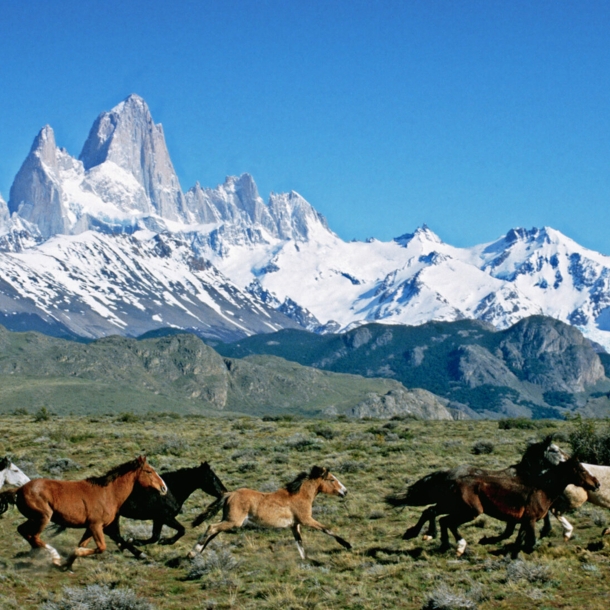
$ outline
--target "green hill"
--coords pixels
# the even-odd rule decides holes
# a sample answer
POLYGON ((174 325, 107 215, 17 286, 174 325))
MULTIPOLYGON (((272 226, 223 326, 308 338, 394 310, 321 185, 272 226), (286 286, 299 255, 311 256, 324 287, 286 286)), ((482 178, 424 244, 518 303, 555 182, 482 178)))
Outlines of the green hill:
POLYGON ((193 334, 175 334, 139 340, 115 336, 84 344, 50 337, 33 332, 13 333, 0 326, 0 413, 20 410, 37 411, 43 407, 57 414, 168 412, 207 414, 235 413, 256 415, 277 414, 296 414, 309 416, 342 413, 366 415, 371 407, 380 415, 405 414, 426 418, 450 418, 443 404, 430 394, 412 393, 395 380, 334 373, 300 365, 274 356, 255 356, 242 359, 224 358, 193 334))

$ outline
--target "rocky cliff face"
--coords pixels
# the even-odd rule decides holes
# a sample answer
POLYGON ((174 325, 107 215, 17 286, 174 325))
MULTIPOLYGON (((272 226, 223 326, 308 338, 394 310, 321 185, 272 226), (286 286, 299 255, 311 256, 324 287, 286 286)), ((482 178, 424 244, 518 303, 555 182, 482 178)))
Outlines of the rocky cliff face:
POLYGON ((453 416, 446 406, 448 401, 443 401, 430 392, 418 388, 409 390, 403 388, 390 391, 386 395, 369 394, 366 399, 355 406, 347 412, 348 416, 359 418, 368 417, 387 419, 394 417, 412 417, 416 419, 433 420, 452 420, 453 416))
POLYGON ((70 156, 57 148, 52 128, 47 125, 39 133, 35 139, 29 154, 19 171, 11 188, 9 203, 9 210, 16 213, 22 218, 35 225, 46 238, 59 233, 65 233, 69 230, 68 212, 65 202, 61 173, 62 168, 68 168, 72 165, 70 156))
POLYGON ((605 372, 599 357, 590 344, 576 328, 550 318, 532 317, 521 321, 504 333, 505 337, 500 343, 499 352, 509 368, 523 380, 533 383, 547 390, 556 391, 581 392, 605 378, 605 372))
POLYGON ((122 169, 142 186, 147 198, 140 203, 139 211, 156 214, 165 219, 176 221, 186 221, 186 207, 179 181, 172 164, 166 145, 162 125, 154 123, 148 107, 142 98, 136 95, 131 95, 109 112, 102 113, 95 121, 79 157, 86 171, 103 164, 110 163, 122 169))

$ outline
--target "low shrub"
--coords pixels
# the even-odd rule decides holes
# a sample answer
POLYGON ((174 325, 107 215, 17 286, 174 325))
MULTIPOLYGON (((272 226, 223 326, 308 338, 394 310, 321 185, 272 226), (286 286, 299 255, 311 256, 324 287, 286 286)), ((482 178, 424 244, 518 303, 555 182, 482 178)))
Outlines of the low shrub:
POLYGON ((539 423, 536 421, 522 417, 518 418, 512 418, 502 419, 498 421, 498 425, 499 429, 505 430, 514 429, 535 429, 539 428, 539 423))
POLYGON ((219 571, 225 579, 229 573, 233 571, 238 567, 239 563, 232 555, 227 548, 212 549, 208 549, 203 553, 198 554, 191 560, 191 564, 185 578, 187 580, 196 580, 215 571, 219 571))
POLYGON ((68 471, 81 469, 81 465, 69 458, 64 457, 56 458, 52 458, 48 457, 44 464, 43 469, 53 475, 60 475, 68 471))
POLYGON ((476 601, 470 597, 462 593, 454 591, 443 583, 429 594, 421 610, 475 610, 478 606, 476 601))
POLYGON ((551 572, 548 566, 532 562, 520 561, 513 561, 508 564, 506 569, 507 581, 513 581, 525 580, 530 583, 545 583, 551 580, 551 572))
POLYGON ((493 453, 495 449, 495 446, 493 442, 485 440, 479 440, 472 445, 471 452, 475 455, 485 455, 493 453))
POLYGON ((108 586, 96 585, 89 585, 83 588, 64 588, 62 597, 58 600, 48 601, 41 606, 41 610, 154 610, 154 606, 148 602, 137 597, 132 590, 125 588, 112 589, 108 586))

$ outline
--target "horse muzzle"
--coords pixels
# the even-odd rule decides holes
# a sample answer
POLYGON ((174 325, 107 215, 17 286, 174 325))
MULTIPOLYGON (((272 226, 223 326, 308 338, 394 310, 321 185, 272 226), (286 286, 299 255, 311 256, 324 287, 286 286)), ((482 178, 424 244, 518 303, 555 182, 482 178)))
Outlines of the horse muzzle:
POLYGON ((168 488, 164 481, 162 486, 159 490, 160 495, 165 496, 168 492, 168 488))
POLYGON ((338 493, 340 497, 345 498, 348 492, 347 489, 342 489, 344 490, 340 490, 338 493))

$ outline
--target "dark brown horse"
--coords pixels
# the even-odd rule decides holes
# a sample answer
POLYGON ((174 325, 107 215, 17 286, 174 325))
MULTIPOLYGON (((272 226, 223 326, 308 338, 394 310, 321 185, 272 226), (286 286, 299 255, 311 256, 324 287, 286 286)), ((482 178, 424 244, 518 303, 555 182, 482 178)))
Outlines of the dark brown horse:
POLYGON ((592 491, 599 487, 599 482, 573 457, 548 469, 533 479, 526 479, 518 475, 512 476, 502 473, 471 472, 456 478, 436 506, 437 513, 446 515, 440 519, 441 531, 441 550, 449 549, 448 531, 452 532, 456 540, 458 557, 466 549, 466 542, 458 531, 458 527, 484 513, 509 523, 520 523, 521 527, 512 554, 515 559, 521 549, 531 553, 535 545, 535 523, 545 516, 553 502, 562 494, 567 485, 573 484, 592 491))
MULTIPOLYGON (((467 465, 461 465, 449 470, 441 470, 428 474, 411 485, 405 492, 386 496, 385 501, 392 506, 429 506, 423 512, 417 524, 407 529, 403 535, 403 539, 410 539, 417 536, 425 523, 428 522, 428 527, 423 537, 424 541, 437 537, 436 522, 436 517, 441 514, 437 504, 443 500, 453 487, 458 479, 467 475, 474 476, 481 474, 513 477, 518 476, 526 483, 534 483, 537 477, 550 467, 564 461, 569 457, 553 442, 552 436, 547 436, 543 441, 530 444, 524 453, 520 462, 498 471, 487 470, 467 465)), ((509 522, 504 533, 496 538, 482 538, 481 543, 488 543, 497 542, 509 537, 514 531, 516 523, 509 522)))
POLYGON ((5 511, 8 503, 14 503, 27 520, 18 527, 18 531, 28 542, 34 550, 44 548, 48 550, 55 565, 61 566, 61 558, 56 549, 42 541, 40 534, 50 522, 69 528, 87 528, 78 545, 64 565, 69 569, 77 557, 103 552, 106 548, 104 532, 116 540, 119 509, 133 490, 134 485, 156 489, 161 494, 167 494, 167 488, 163 480, 147 462, 145 457, 141 456, 136 459, 116 467, 103 476, 76 481, 61 481, 49 479, 36 479, 13 491, 0 493, 0 513, 5 511), (92 537, 96 544, 96 549, 86 548, 92 537))
POLYGON ((223 508, 223 521, 210 525, 204 534, 188 555, 192 558, 203 551, 212 539, 222 532, 240 527, 249 519, 261 525, 278 528, 291 528, 301 559, 306 558, 301 535, 301 525, 313 528, 332 537, 345 548, 350 549, 351 544, 314 519, 312 515, 312 505, 318 493, 322 493, 344 497, 347 493, 347 489, 328 469, 314 466, 309 473, 303 472, 293 481, 275 492, 265 493, 245 488, 223 494, 221 498, 213 503, 193 521, 193 527, 200 524, 223 508))

